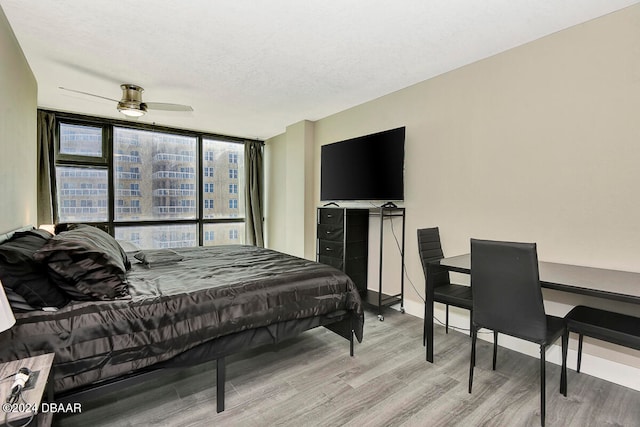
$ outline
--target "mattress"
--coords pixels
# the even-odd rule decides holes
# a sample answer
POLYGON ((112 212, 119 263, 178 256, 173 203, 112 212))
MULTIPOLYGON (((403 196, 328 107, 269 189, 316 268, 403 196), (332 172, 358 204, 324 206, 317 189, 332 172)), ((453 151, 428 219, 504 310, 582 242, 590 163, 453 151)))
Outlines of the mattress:
POLYGON ((51 352, 56 352, 53 379, 55 393, 62 392, 126 374, 166 361, 188 350, 221 337, 280 323, 346 312, 351 316, 355 336, 361 342, 364 322, 361 300, 355 285, 343 272, 328 266, 267 249, 253 246, 235 245, 176 249, 182 261, 153 264, 149 267, 135 262, 127 277, 131 296, 129 300, 73 302, 55 312, 34 311, 16 314, 17 325, 0 335, 0 362, 51 352))

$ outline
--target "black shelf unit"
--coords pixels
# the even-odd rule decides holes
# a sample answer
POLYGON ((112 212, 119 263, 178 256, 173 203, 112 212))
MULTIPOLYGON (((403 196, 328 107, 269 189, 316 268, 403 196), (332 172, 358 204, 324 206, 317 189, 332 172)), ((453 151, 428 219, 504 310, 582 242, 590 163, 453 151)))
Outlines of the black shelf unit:
POLYGON ((370 215, 379 218, 380 223, 379 238, 380 242, 379 259, 379 271, 378 292, 369 290, 364 302, 377 308, 378 312, 378 320, 384 321, 384 316, 383 311, 385 307, 389 307, 400 303, 400 311, 404 314, 404 273, 405 233, 405 207, 381 207, 370 209, 370 215), (397 217, 402 218, 402 228, 400 246, 401 265, 400 278, 400 293, 393 295, 383 293, 383 263, 384 224, 386 219, 390 221, 397 217))
POLYGON ((317 236, 316 257, 317 261, 337 268, 349 275, 356 285, 366 306, 377 309, 379 320, 384 321, 383 309, 400 303, 400 311, 404 313, 404 263, 405 241, 405 208, 393 207, 359 208, 344 208, 322 207, 317 209, 317 236), (389 295, 383 292, 383 258, 384 226, 385 220, 391 220, 396 217, 402 218, 401 255, 401 294, 389 295), (367 289, 368 249, 369 217, 378 217, 380 221, 380 246, 378 291, 367 289))
POLYGON ((368 209, 337 208, 328 208, 324 207, 317 210, 317 238, 316 255, 317 261, 337 268, 345 272, 355 283, 362 298, 367 294, 367 273, 369 214, 368 209))

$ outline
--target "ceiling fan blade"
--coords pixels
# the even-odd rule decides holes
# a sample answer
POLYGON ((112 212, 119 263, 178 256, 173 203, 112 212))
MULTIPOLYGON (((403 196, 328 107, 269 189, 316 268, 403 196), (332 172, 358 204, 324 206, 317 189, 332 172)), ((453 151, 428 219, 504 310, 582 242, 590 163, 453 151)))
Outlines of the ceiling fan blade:
POLYGON ((193 111, 192 107, 187 105, 168 103, 164 103, 150 102, 143 104, 149 109, 159 110, 172 111, 182 111, 184 112, 193 111))
POLYGON ((118 102, 120 102, 118 100, 101 96, 77 90, 61 87, 59 87, 59 89, 82 94, 94 97, 100 98, 111 101, 118 102))

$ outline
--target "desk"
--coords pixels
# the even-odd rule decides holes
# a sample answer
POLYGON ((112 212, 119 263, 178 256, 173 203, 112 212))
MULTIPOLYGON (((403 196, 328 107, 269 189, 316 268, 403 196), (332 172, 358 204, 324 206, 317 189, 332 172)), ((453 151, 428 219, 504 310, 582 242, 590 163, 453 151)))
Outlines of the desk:
MULTIPOLYGON (((640 273, 628 272, 539 261, 539 274, 542 287, 577 294, 587 295, 602 298, 640 305, 640 273)), ((434 261, 428 264, 428 269, 425 293, 426 294, 424 328, 426 340, 426 360, 433 363, 433 334, 434 290, 430 278, 435 276, 431 272, 442 270, 466 274, 470 274, 471 254, 465 254, 434 261)))

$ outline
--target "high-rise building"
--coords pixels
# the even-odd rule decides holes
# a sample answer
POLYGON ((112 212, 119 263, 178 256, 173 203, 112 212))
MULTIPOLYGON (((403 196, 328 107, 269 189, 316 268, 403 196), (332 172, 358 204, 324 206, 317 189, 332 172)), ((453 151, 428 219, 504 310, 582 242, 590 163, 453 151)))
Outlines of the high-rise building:
MULTIPOLYGON (((198 142, 197 137, 119 127, 114 127, 112 160, 114 209, 113 216, 116 238, 131 241, 142 247, 157 248, 194 246, 198 244, 197 224, 191 223, 170 223, 176 220, 197 220, 201 211, 202 219, 222 219, 226 221, 203 224, 203 245, 244 243, 244 223, 232 220, 244 218, 244 157, 242 144, 206 138, 202 140, 202 165, 198 164, 198 142), (135 225, 138 221, 155 223, 135 225), (201 176, 202 186, 197 185, 201 176)), ((56 165, 60 222, 108 222, 108 166, 93 166, 56 165)), ((100 128, 62 123, 60 127, 61 153, 69 156, 102 157, 102 133, 100 128)))

